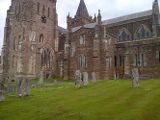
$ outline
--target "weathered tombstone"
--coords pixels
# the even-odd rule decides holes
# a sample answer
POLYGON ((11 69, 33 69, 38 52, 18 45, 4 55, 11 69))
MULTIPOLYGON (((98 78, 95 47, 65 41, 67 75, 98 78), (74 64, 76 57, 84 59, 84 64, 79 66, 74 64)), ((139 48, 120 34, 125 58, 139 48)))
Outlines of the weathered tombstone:
POLYGON ((0 79, 0 102, 4 101, 5 100, 4 91, 4 85, 0 79))
POLYGON ((133 88, 138 88, 139 86, 139 72, 138 68, 133 68, 132 71, 132 84, 133 88))
POLYGON ((18 94, 21 98, 22 94, 22 88, 23 84, 22 86, 23 82, 23 78, 19 78, 18 81, 18 94))
POLYGON ((16 92, 16 87, 15 80, 11 80, 11 82, 10 80, 7 86, 7 91, 10 95, 11 94, 16 92))
POLYGON ((39 75, 39 78, 38 85, 41 86, 44 84, 44 74, 42 70, 39 75))
POLYGON ((92 72, 92 81, 95 82, 96 82, 96 76, 95 72, 92 72))
POLYGON ((4 93, 1 89, 0 91, 0 102, 4 101, 5 99, 4 93))
POLYGON ((81 87, 82 79, 82 75, 80 71, 81 70, 76 70, 75 75, 75 85, 78 89, 79 88, 81 87))
POLYGON ((27 77, 25 80, 25 87, 24 85, 25 88, 24 95, 27 96, 29 95, 30 87, 30 81, 27 77))
POLYGON ((88 73, 87 72, 83 72, 83 85, 86 86, 88 85, 88 73))
POLYGON ((30 86, 29 83, 29 79, 22 77, 19 78, 18 87, 18 93, 19 97, 28 96, 29 94, 29 90, 30 86))
POLYGON ((56 80, 54 80, 53 85, 56 85, 54 86, 58 85, 58 81, 56 80))

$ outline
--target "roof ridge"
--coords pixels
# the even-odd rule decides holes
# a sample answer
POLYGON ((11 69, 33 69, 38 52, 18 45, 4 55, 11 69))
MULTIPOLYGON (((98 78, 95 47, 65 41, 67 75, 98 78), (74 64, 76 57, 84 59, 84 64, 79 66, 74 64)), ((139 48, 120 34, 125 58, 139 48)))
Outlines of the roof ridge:
MULTIPOLYGON (((104 25, 106 22, 110 22, 112 23, 124 21, 133 19, 141 17, 148 16, 152 14, 152 10, 147 10, 145 11, 144 11, 133 13, 127 15, 123 15, 118 17, 107 19, 102 21, 104 25), (117 21, 114 21, 115 20, 117 21)), ((111 23, 109 23, 109 24, 110 24, 111 23)))

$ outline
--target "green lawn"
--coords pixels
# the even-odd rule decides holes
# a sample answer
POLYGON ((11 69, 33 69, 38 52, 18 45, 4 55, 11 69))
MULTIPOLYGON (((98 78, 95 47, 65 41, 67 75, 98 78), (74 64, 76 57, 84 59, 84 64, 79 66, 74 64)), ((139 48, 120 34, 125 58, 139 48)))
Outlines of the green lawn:
POLYGON ((32 89, 30 97, 20 98, 16 96, 8 96, 5 102, 0 103, 0 120, 160 120, 160 80, 141 81, 141 87, 138 89, 133 89, 131 86, 131 81, 118 80, 120 81, 100 81, 94 84, 93 83, 86 87, 79 89, 75 88, 73 83, 69 82, 66 82, 57 86, 53 86, 48 84, 42 88, 32 89))

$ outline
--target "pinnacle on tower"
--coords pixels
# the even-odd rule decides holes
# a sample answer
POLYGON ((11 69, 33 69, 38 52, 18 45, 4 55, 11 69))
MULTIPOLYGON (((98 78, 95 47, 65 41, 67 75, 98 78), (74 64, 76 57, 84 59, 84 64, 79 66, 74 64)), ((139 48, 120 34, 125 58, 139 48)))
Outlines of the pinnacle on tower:
POLYGON ((79 7, 78 8, 75 16, 78 17, 89 17, 89 14, 85 3, 84 0, 80 0, 79 7))
POLYGON ((158 0, 154 0, 153 5, 158 5, 158 0))

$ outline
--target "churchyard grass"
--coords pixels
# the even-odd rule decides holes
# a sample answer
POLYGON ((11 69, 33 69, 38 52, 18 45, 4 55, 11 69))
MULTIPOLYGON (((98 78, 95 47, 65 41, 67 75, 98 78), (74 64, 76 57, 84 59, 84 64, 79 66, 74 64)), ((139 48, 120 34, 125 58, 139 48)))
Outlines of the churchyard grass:
POLYGON ((85 87, 79 88, 81 89, 76 89, 73 82, 62 82, 57 85, 52 85, 52 83, 48 83, 41 88, 35 88, 31 89, 31 95, 27 97, 21 98, 17 97, 17 95, 7 96, 5 102, 0 103, 0 120, 160 120, 160 79, 158 80, 149 80, 140 82, 140 88, 132 88, 132 83, 128 80, 120 80, 114 81, 116 80, 106 81, 97 81, 96 83, 92 83, 85 87))

